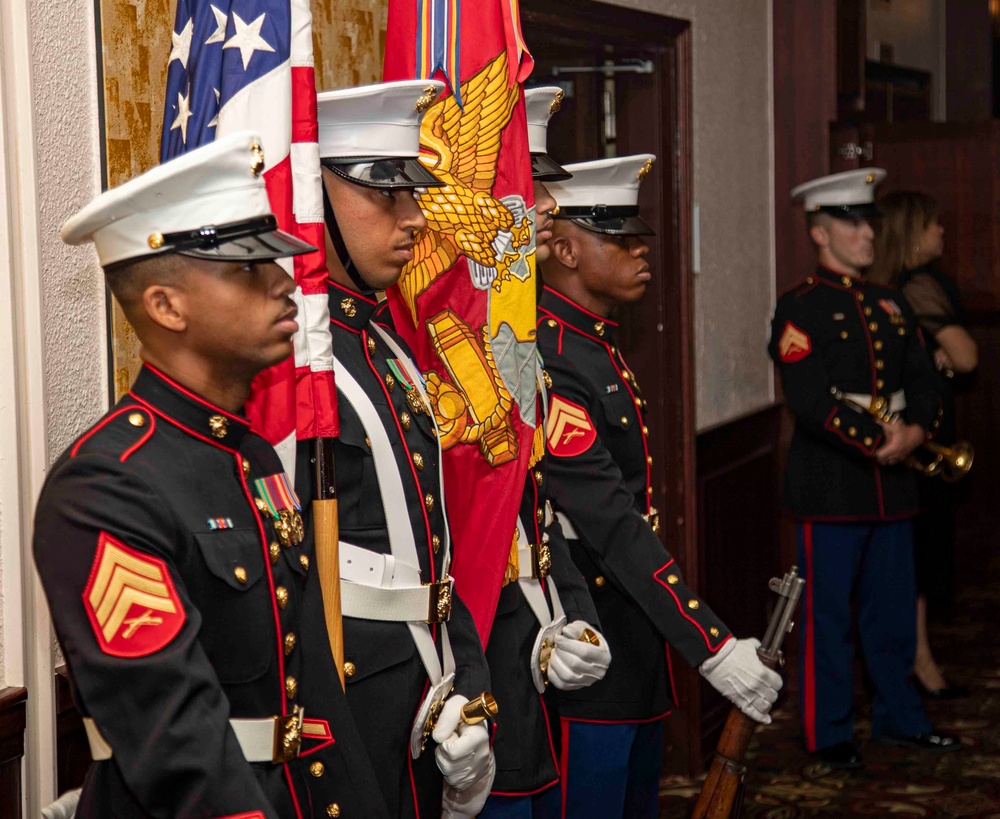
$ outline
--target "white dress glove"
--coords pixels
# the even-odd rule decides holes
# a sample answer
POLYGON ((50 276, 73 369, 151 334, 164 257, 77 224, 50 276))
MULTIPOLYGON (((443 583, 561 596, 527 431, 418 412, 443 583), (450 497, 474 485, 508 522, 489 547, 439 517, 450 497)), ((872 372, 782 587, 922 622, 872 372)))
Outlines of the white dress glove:
POLYGON ((489 759, 489 766, 486 772, 466 789, 461 791, 455 789, 450 784, 445 784, 443 792, 442 819, 463 819, 477 816, 484 806, 490 794, 496 770, 494 757, 491 752, 489 759))
POLYGON ((783 683, 781 676, 764 665, 755 651, 760 645, 760 640, 752 639, 731 639, 724 644, 715 655, 704 661, 699 668, 700 672, 716 690, 736 705, 744 714, 760 723, 768 724, 772 721, 768 712, 776 700, 783 683))
POLYGON ((448 784, 457 791, 464 791, 484 778, 490 779, 485 791, 488 796, 495 768, 488 729, 484 723, 469 725, 461 722, 461 712, 468 699, 460 694, 449 697, 442 709, 432 735, 438 746, 435 751, 436 761, 448 784))
POLYGON ((586 687, 603 678, 611 661, 611 654, 605 637, 594 630, 586 622, 577 620, 566 625, 557 637, 548 662, 547 675, 550 682, 557 688, 565 691, 576 690, 586 687), (589 629, 595 633, 599 642, 596 645, 580 639, 585 629, 589 629))

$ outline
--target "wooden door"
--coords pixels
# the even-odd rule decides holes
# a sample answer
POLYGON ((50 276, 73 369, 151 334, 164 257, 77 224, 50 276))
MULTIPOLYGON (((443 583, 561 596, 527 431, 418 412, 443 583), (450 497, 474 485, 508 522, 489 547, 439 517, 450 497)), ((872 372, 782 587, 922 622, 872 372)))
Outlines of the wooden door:
MULTIPOLYGON (((583 0, 522 0, 522 20, 526 41, 536 61, 530 84, 561 84, 567 93, 561 111, 549 124, 549 154, 562 163, 647 152, 659 157, 653 172, 641 188, 640 204, 648 221, 657 228, 649 257, 655 278, 644 300, 621 311, 621 350, 638 377, 649 404, 650 450, 653 457, 654 504, 661 512, 661 538, 697 588, 705 576, 697 554, 694 455, 693 324, 690 249, 691 178, 690 173, 690 28, 687 22, 583 0), (644 71, 572 71, 578 68, 605 66, 640 65, 644 71)), ((682 662, 673 664, 682 707, 667 723, 666 771, 689 773, 701 771, 703 733, 700 678, 682 662)))

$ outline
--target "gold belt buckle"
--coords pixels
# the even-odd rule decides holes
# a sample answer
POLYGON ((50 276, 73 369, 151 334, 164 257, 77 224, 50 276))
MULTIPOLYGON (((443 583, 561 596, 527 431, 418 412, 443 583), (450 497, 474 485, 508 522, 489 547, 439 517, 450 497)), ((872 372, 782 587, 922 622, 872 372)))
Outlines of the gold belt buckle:
POLYGON ((429 592, 428 599, 428 614, 426 622, 430 624, 446 622, 450 619, 452 604, 453 582, 450 578, 425 585, 429 592))
POLYGON ((531 544, 531 550, 533 565, 533 576, 537 579, 543 579, 549 576, 551 568, 551 554, 550 549, 547 543, 531 544))
POLYGON ((659 533, 660 529, 660 516, 658 511, 655 507, 651 507, 650 512, 642 517, 648 522, 651 528, 654 533, 659 533))
POLYGON ((304 709, 297 705, 291 714, 284 716, 274 716, 275 725, 272 758, 273 764, 281 764, 289 762, 298 756, 301 743, 304 709))
POLYGON ((425 722, 422 730, 421 751, 425 750, 427 742, 436 726, 442 710, 447 699, 450 695, 453 687, 443 692, 440 698, 431 705, 425 722))

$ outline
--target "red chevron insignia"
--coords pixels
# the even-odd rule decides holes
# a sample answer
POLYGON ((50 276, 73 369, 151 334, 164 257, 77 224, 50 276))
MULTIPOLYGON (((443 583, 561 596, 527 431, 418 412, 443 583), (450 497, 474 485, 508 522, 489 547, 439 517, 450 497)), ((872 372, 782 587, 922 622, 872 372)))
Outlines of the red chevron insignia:
POLYGON ((596 439, 596 429, 585 408, 567 400, 558 395, 553 395, 550 406, 546 433, 549 452, 558 457, 573 457, 587 451, 596 439))
POLYGON ((807 357, 812 352, 811 340, 808 334, 788 321, 785 326, 779 341, 779 353, 781 361, 788 363, 794 363, 807 357))
POLYGON ((105 532, 101 532, 89 580, 83 594, 83 602, 101 650, 108 655, 126 658, 144 657, 161 650, 171 642, 184 624, 186 616, 164 561, 131 548, 105 532))

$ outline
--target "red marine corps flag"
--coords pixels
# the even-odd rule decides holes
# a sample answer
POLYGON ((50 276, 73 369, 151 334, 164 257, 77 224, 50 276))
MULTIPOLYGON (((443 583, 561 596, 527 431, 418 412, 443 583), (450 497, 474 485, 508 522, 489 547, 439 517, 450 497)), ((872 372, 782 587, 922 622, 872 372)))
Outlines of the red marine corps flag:
POLYGON ((420 202, 428 223, 398 285, 388 293, 396 329, 409 341, 425 378, 442 439, 446 493, 454 556, 452 571, 459 594, 470 609, 485 645, 515 538, 516 518, 527 469, 545 448, 537 418, 535 374, 535 255, 532 176, 521 84, 533 65, 522 41, 517 0, 389 0, 384 80, 437 77, 447 83, 449 92, 425 112, 421 138, 422 160, 447 186, 423 193, 420 202))

